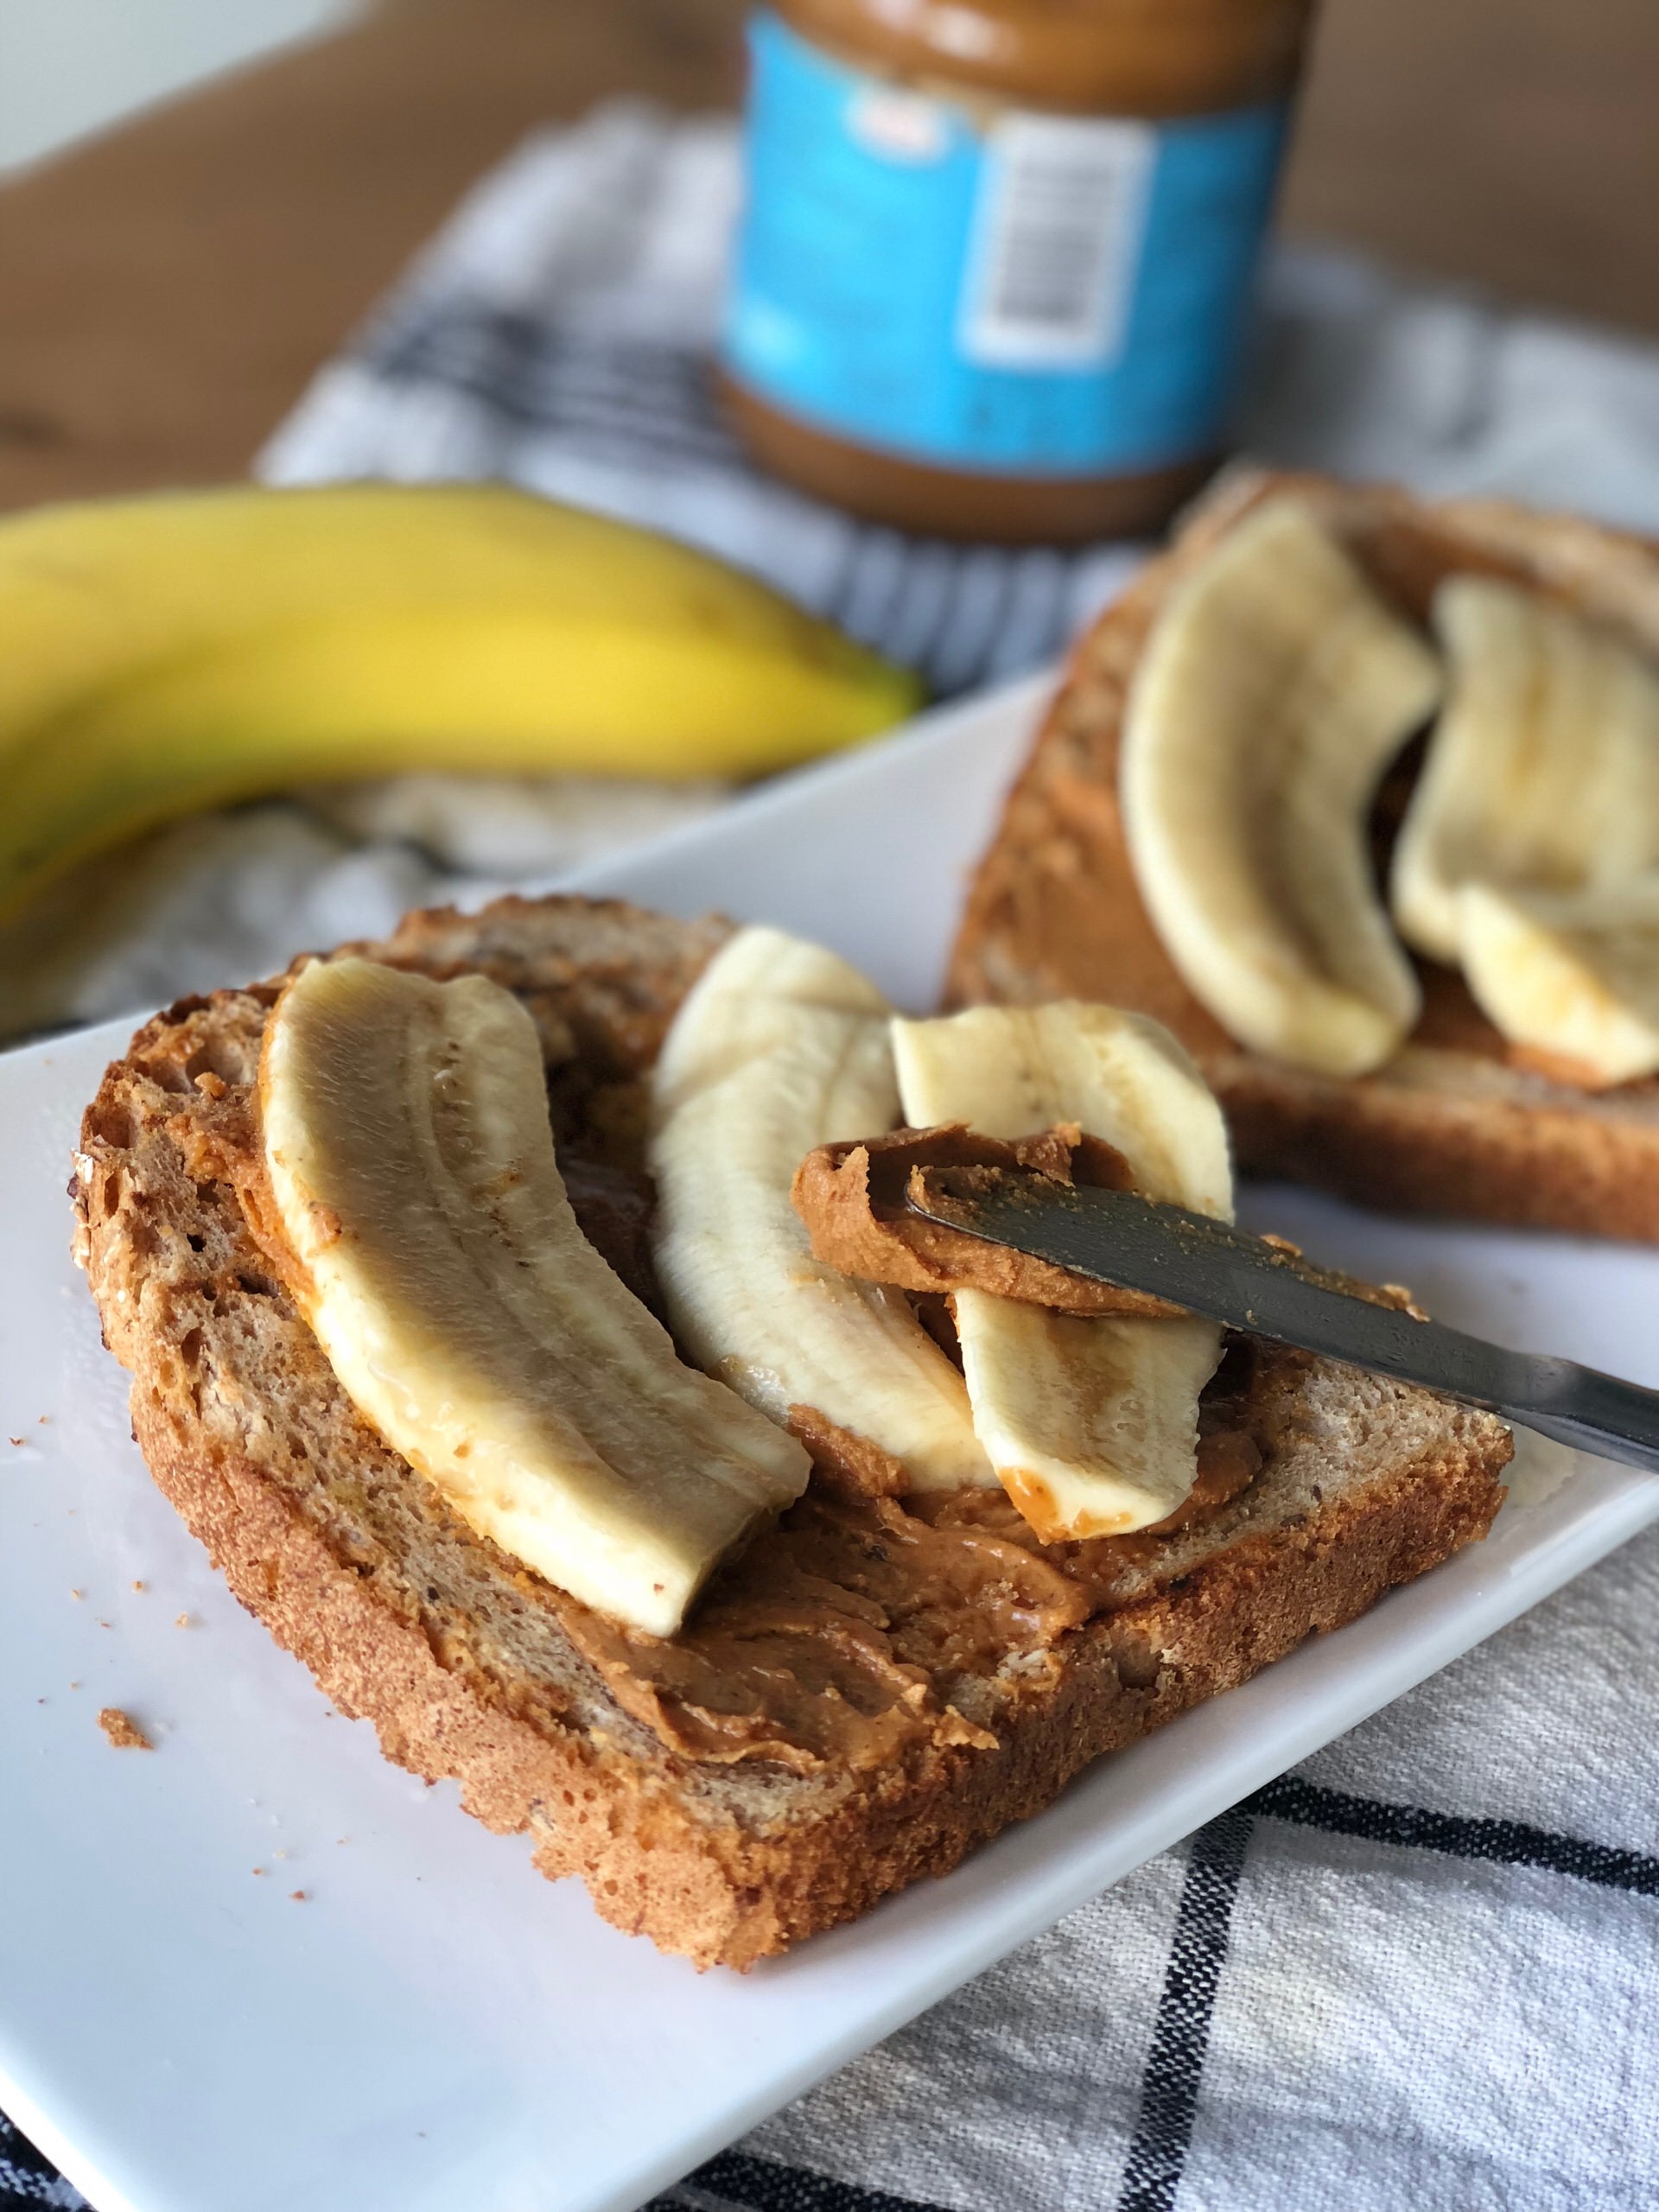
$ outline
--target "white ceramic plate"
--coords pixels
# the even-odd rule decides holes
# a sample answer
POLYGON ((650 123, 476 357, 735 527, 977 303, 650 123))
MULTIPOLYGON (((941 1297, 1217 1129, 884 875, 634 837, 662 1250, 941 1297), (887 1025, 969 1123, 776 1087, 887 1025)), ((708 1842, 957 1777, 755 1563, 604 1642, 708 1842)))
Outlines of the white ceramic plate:
MULTIPOLYGON (((1522 1489, 1486 1544, 1084 1777, 1046 1815, 1006 1834, 961 1869, 746 1977, 694 1971, 606 1928, 576 1885, 541 1881, 522 1840, 498 1840, 460 1813, 450 1785, 429 1790, 379 1758, 370 1727, 334 1716, 304 1671, 237 1607, 156 1490, 128 1436, 124 1377, 101 1348, 91 1300, 68 1262, 65 1177, 79 1113, 127 1023, 0 1060, 0 1668, 1 2101, 105 2212, 623 2212, 1024 1939, 1512 1618, 1659 1514, 1659 1483, 1591 1461, 1522 1489), (103 1704, 128 1707, 156 1738, 154 1754, 111 1750, 94 1720, 103 1704)), ((826 939, 916 1007, 933 1001, 965 871, 983 842, 1046 685, 1036 682, 930 718, 893 743, 810 772, 585 880, 686 914, 715 906, 826 939)), ((1247 1211, 1340 1266, 1416 1285, 1446 1317, 1510 1342, 1558 1350, 1659 1384, 1659 1255, 1517 1235, 1384 1222, 1297 1192, 1256 1192, 1247 1211)))

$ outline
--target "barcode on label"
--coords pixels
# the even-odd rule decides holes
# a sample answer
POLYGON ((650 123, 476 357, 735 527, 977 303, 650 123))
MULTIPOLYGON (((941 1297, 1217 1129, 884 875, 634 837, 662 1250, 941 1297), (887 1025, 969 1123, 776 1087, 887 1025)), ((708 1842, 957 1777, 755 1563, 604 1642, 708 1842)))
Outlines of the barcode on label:
POLYGON ((959 324, 959 344, 967 359, 984 365, 1029 368, 1096 367, 1110 362, 1122 346, 1144 226, 1147 188, 1156 154, 1156 133, 1151 125, 1128 121, 1096 121, 1015 114, 1001 118, 988 135, 959 324))

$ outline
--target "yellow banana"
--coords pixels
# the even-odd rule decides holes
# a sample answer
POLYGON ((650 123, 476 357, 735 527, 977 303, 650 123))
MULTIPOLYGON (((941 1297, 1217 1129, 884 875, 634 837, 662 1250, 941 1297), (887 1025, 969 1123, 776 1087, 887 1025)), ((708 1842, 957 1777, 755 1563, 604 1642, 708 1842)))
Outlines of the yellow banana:
POLYGON ((175 814, 298 782, 422 768, 699 777, 756 774, 870 737, 915 709, 918 683, 753 580, 670 540, 503 486, 354 486, 283 491, 241 488, 44 509, 0 522, 0 912, 16 905, 64 864, 175 814))

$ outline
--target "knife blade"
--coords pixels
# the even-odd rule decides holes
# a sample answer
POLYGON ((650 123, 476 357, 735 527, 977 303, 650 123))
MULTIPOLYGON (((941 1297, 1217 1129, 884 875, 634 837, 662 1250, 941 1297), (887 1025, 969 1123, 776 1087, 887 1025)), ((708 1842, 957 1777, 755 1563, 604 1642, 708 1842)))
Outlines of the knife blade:
POLYGON ((1424 1388, 1487 1411, 1576 1449, 1659 1473, 1659 1392, 1556 1357, 1516 1353, 1418 1314, 1345 1289, 1298 1254, 1210 1217, 1128 1193, 1008 1173, 995 1187, 958 1194, 925 1172, 913 1177, 905 1204, 924 1218, 1039 1258, 1098 1282, 1150 1294, 1213 1321, 1424 1388))

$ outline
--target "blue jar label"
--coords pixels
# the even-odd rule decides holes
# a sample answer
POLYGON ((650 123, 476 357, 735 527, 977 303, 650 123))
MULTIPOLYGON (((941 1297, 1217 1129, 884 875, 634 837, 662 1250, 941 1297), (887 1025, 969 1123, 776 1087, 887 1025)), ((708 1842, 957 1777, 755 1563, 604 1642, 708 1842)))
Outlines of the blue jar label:
POLYGON ((988 121, 964 105, 903 86, 832 59, 767 12, 753 19, 747 151, 747 194, 725 339, 728 365, 747 387, 812 425, 903 457, 982 472, 1064 475, 1149 469, 1201 454, 1218 440, 1236 383, 1255 262, 1268 219, 1285 128, 1281 105, 1157 123, 1001 110, 988 121))

